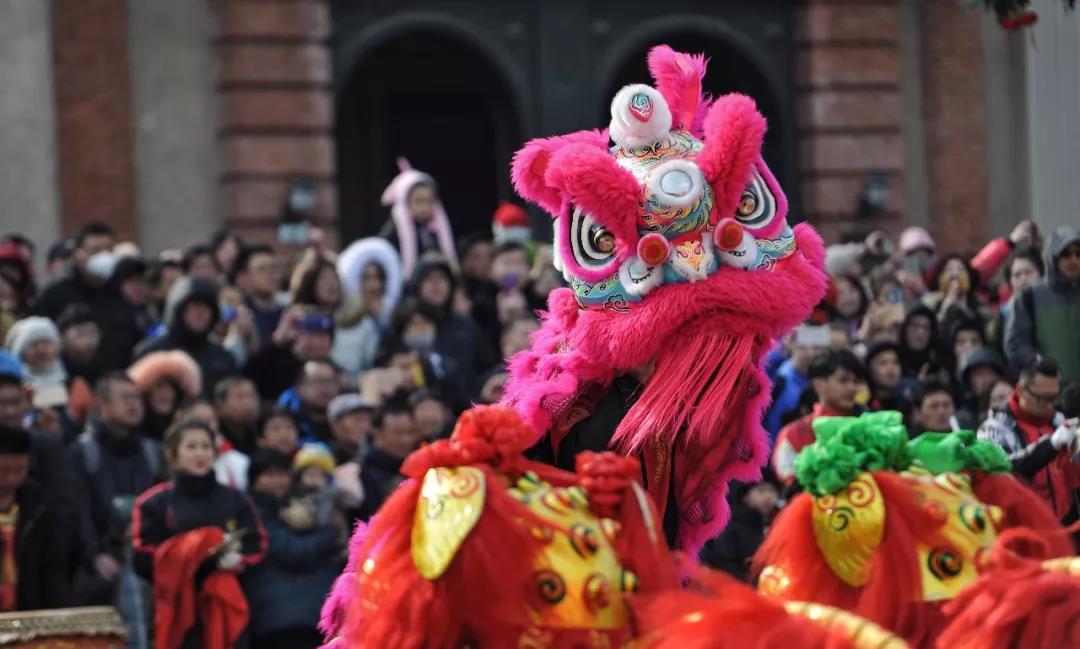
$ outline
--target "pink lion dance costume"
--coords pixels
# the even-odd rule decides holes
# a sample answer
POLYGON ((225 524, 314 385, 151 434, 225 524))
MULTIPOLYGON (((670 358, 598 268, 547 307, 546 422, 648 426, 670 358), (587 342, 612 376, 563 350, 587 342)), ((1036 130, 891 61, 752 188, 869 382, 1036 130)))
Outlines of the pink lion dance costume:
POLYGON ((570 470, 577 451, 612 449, 641 458, 645 485, 663 514, 665 535, 674 546, 693 552, 722 529, 728 517, 725 496, 729 479, 756 480, 769 450, 760 419, 769 401, 770 383, 761 369, 764 356, 779 336, 802 321, 822 298, 826 285, 823 242, 809 225, 788 226, 788 201, 759 153, 767 125, 751 98, 734 93, 712 100, 701 92, 705 56, 679 53, 660 45, 651 51, 647 63, 657 86, 631 85, 619 90, 612 103, 610 127, 530 141, 513 159, 512 174, 518 193, 551 213, 555 220, 555 261, 571 287, 553 292, 531 348, 512 359, 505 401, 538 431, 538 456, 570 470))

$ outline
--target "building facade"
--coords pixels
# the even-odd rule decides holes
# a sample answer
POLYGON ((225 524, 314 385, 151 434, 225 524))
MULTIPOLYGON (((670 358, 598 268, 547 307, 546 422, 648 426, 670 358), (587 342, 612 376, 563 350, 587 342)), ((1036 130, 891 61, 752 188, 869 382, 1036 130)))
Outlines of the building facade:
POLYGON ((445 203, 459 233, 487 228, 497 201, 512 198, 507 168, 511 154, 526 138, 603 125, 610 96, 624 83, 645 80, 644 52, 659 41, 711 56, 708 90, 753 95, 771 123, 764 153, 792 199, 794 212, 819 227, 829 240, 882 226, 894 232, 909 224, 926 225, 946 249, 967 251, 1028 215, 1047 227, 1075 221, 1069 210, 1080 201, 1080 185, 1069 178, 1080 162, 1080 136, 1074 115, 1080 102, 1080 16, 1065 13, 1060 0, 1035 0, 1041 21, 1024 31, 1006 31, 991 18, 947 0, 784 1, 548 2, 493 3, 475 0, 0 0, 0 153, 8 166, 0 180, 2 230, 26 232, 45 245, 90 219, 106 221, 150 252, 191 243, 226 225, 252 240, 273 241, 291 183, 302 177, 316 188, 313 221, 344 241, 376 232, 387 215, 377 201, 401 154, 439 179, 445 203), (888 187, 888 200, 875 211, 858 210, 859 197, 871 186, 888 187))

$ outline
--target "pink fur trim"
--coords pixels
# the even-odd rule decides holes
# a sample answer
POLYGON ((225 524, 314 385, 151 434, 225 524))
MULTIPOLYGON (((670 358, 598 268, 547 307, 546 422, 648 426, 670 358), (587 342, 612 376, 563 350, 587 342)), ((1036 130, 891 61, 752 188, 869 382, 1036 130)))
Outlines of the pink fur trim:
POLYGON ((716 199, 716 212, 721 215, 732 215, 752 172, 754 161, 758 159, 766 128, 766 120, 757 110, 754 101, 745 95, 734 93, 719 97, 710 109, 704 123, 705 144, 696 161, 713 188, 716 199))
POLYGON ((511 176, 516 191, 524 198, 540 206, 554 216, 559 216, 563 203, 563 197, 559 188, 549 185, 545 177, 552 155, 558 150, 565 146, 576 143, 582 143, 606 151, 608 143, 607 131, 584 130, 564 135, 545 138, 537 138, 530 141, 515 154, 511 166, 511 176))
POLYGON ((349 542, 348 553, 348 562, 346 568, 336 580, 322 608, 319 629, 328 640, 324 648, 334 646, 333 638, 338 634, 344 621, 348 606, 355 602, 358 583, 357 568, 356 563, 360 554, 360 549, 366 537, 368 525, 362 521, 358 521, 349 542))
POLYGON ((127 373, 141 392, 145 393, 159 380, 167 378, 177 382, 187 398, 201 394, 201 371, 197 363, 187 353, 178 350, 149 353, 128 368, 127 373))
MULTIPOLYGON (((722 332, 728 337, 753 341, 748 360, 729 370, 744 375, 733 393, 737 405, 741 394, 751 395, 744 403, 733 408, 743 419, 723 421, 719 433, 734 452, 715 457, 692 444, 710 443, 699 435, 682 455, 684 463, 696 453, 706 460, 699 471, 689 471, 676 460, 677 488, 685 548, 697 547, 725 524, 728 515, 724 497, 727 481, 734 478, 754 478, 766 456, 766 438, 759 423, 770 396, 769 382, 757 367, 773 340, 804 320, 825 293, 824 244, 810 226, 800 225, 793 229, 799 251, 770 271, 745 271, 725 267, 703 282, 669 285, 657 289, 628 313, 586 310, 580 312, 570 289, 559 289, 549 296, 549 311, 542 315, 542 327, 533 334, 531 348, 511 358, 505 398, 541 436, 587 384, 607 384, 617 375, 656 359, 665 349, 685 349, 684 343, 702 331, 722 332)), ((654 430, 655 434, 671 434, 671 430, 654 430)), ((707 431, 710 423, 700 424, 707 431)))
POLYGON ((667 45, 658 45, 648 52, 648 67, 657 89, 664 97, 671 111, 675 127, 694 132, 693 128, 698 120, 700 106, 707 101, 702 97, 702 80, 705 74, 707 62, 703 54, 692 54, 677 52, 667 45))

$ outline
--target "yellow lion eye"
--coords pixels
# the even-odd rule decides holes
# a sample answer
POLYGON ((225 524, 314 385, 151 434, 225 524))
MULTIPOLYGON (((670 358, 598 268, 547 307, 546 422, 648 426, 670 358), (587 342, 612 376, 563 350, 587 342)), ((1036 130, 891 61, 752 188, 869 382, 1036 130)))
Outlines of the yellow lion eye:
POLYGON ((745 217, 752 215, 756 211, 758 203, 757 197, 751 191, 744 191, 740 200, 737 210, 738 216, 745 217))
POLYGON ((593 247, 598 251, 605 254, 613 252, 615 248, 615 237, 611 232, 603 228, 597 228, 591 235, 593 247))

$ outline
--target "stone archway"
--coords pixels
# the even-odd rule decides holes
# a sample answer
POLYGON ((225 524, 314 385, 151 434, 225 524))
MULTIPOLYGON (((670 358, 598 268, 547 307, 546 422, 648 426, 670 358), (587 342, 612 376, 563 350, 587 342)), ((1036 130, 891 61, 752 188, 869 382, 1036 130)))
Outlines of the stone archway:
POLYGON ((337 147, 342 241, 375 234, 387 217, 387 210, 379 205, 380 194, 396 172, 395 158, 406 156, 414 167, 430 173, 439 183, 441 196, 457 235, 490 229, 490 218, 499 200, 510 198, 509 159, 522 138, 518 96, 498 62, 487 52, 443 25, 422 22, 378 34, 377 41, 360 47, 346 77, 339 79, 337 103, 337 147))

